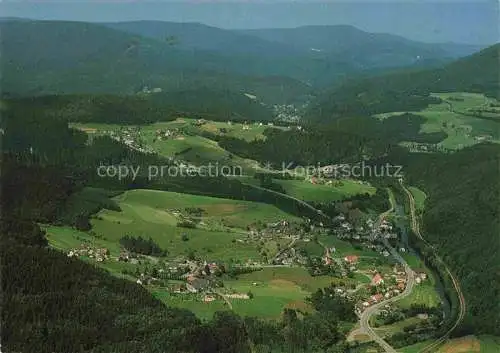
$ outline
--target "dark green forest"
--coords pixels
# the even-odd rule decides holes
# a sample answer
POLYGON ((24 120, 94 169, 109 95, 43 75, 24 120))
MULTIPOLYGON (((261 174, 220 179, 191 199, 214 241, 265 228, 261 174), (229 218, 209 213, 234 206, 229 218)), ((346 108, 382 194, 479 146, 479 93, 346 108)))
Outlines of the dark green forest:
POLYGON ((274 119, 271 109, 252 100, 240 93, 236 93, 228 90, 219 90, 204 88, 195 89, 164 93, 147 94, 123 96, 113 95, 56 95, 21 98, 13 98, 4 100, 4 114, 22 114, 23 117, 44 115, 51 119, 58 119, 66 122, 123 124, 138 125, 173 120, 178 117, 193 117, 219 121, 268 121, 274 119))
POLYGON ((397 147, 397 143, 403 141, 438 143, 448 136, 443 132, 420 134, 420 128, 425 119, 413 114, 403 114, 390 117, 382 121, 368 117, 338 119, 334 124, 310 124, 305 131, 294 130, 284 131, 269 129, 265 131, 266 139, 249 142, 234 138, 206 133, 206 136, 217 141, 220 146, 235 154, 265 162, 270 162, 279 169, 283 168, 281 163, 304 166, 320 164, 322 166, 339 163, 353 163, 368 158, 375 158, 397 147))
POLYGON ((446 263, 458 277, 465 296, 467 307, 466 321, 462 327, 463 333, 484 333, 499 334, 500 318, 497 299, 500 294, 499 278, 500 264, 498 260, 500 253, 500 215, 499 211, 500 199, 500 147, 495 144, 484 144, 465 149, 450 155, 435 154, 431 155, 409 155, 400 154, 392 156, 392 160, 403 165, 408 184, 420 187, 428 196, 422 216, 423 234, 446 263))

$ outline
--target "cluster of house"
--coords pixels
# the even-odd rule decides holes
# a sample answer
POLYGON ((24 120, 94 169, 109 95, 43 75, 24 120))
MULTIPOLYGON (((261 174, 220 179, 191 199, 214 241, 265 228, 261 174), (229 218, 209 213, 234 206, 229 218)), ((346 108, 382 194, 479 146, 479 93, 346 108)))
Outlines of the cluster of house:
POLYGON ((288 122, 295 123, 299 122, 301 118, 299 110, 293 105, 289 104, 287 105, 274 105, 273 107, 275 118, 275 119, 288 122))
POLYGON ((131 149, 144 153, 151 154, 156 153, 152 149, 148 147, 143 145, 141 141, 141 136, 140 138, 141 133, 139 128, 125 127, 115 131, 104 131, 104 134, 109 135, 113 139, 124 144, 131 149))
POLYGON ((79 248, 75 248, 70 250, 67 254, 68 257, 75 257, 86 256, 90 258, 94 259, 98 262, 102 262, 109 259, 110 253, 107 248, 96 248, 91 246, 87 244, 82 243, 79 248))
MULTIPOLYGON (((406 146, 410 152, 446 152, 453 151, 446 148, 439 144, 424 143, 412 142, 407 142, 403 144, 406 146)), ((465 135, 468 137, 468 134, 465 135)))
MULTIPOLYGON (((185 282, 181 283, 177 283, 171 286, 170 287, 170 292, 178 294, 203 294, 203 297, 200 297, 201 301, 208 303, 217 299, 213 294, 215 288, 220 287, 219 282, 213 275, 220 267, 217 263, 204 261, 203 263, 190 262, 191 266, 189 272, 183 276, 185 282)), ((231 292, 223 294, 218 293, 228 299, 250 299, 249 294, 231 292)))
POLYGON ((141 93, 146 94, 157 93, 161 93, 162 91, 162 89, 160 88, 154 88, 150 89, 148 86, 144 86, 142 90, 141 89, 141 93))
MULTIPOLYGON (((141 273, 139 277, 138 279, 137 277, 136 283, 140 285, 149 285, 153 284, 159 280, 159 279, 149 274, 141 273)), ((161 269, 160 271, 162 271, 161 269)))
POLYGON ((129 262, 132 264, 136 264, 138 263, 139 255, 134 253, 131 253, 126 250, 122 249, 120 252, 119 256, 115 259, 118 261, 125 262, 129 262))
POLYGON ((341 181, 327 180, 324 178, 316 176, 312 176, 307 179, 311 184, 318 185, 326 185, 336 187, 342 186, 343 184, 341 181))
POLYGON ((159 140, 159 141, 164 140, 175 138, 179 136, 180 134, 180 132, 176 129, 171 130, 169 129, 157 129, 155 132, 155 136, 154 141, 159 140))
MULTIPOLYGON (((390 279, 386 281, 380 273, 375 272, 371 280, 371 286, 376 288, 378 292, 359 302, 356 306, 357 312, 360 312, 370 306, 397 295, 401 293, 405 290, 407 283, 406 273, 401 265, 397 265, 393 267, 393 274, 386 274, 385 277, 390 279)), ((414 271, 416 275, 415 282, 418 284, 427 279, 427 275, 425 271, 421 270, 414 271)))
POLYGON ((493 139, 491 135, 477 135, 479 136, 475 136, 474 138, 477 142, 481 142, 493 139))
POLYGON ((278 252, 278 253, 274 258, 270 260, 272 264, 277 265, 291 266, 292 264, 303 265, 307 265, 307 258, 301 252, 297 251, 294 247, 289 247, 291 248, 286 248, 278 252))
POLYGON ((279 220, 281 221, 267 223, 264 227, 259 227, 255 225, 248 226, 249 233, 249 237, 255 240, 263 239, 284 238, 291 238, 302 232, 297 224, 292 224, 285 220, 279 220))
POLYGON ((342 214, 334 218, 335 221, 339 223, 339 227, 336 227, 333 231, 336 237, 340 239, 360 241, 366 247, 376 251, 386 257, 390 255, 383 245, 373 243, 376 241, 386 239, 397 239, 398 235, 395 231, 394 227, 389 221, 383 220, 377 227, 374 220, 370 218, 367 219, 364 224, 356 226, 348 222, 343 214, 342 214))
MULTIPOLYGON (((261 122, 254 122, 254 125, 257 126, 263 126, 265 125, 270 127, 274 126, 274 123, 270 122, 269 122, 265 124, 261 122)), ((245 121, 242 125, 242 130, 251 130, 251 126, 245 121)))
POLYGON ((204 119, 200 118, 201 119, 198 119, 194 122, 192 124, 197 127, 199 127, 206 124, 208 122, 204 119))

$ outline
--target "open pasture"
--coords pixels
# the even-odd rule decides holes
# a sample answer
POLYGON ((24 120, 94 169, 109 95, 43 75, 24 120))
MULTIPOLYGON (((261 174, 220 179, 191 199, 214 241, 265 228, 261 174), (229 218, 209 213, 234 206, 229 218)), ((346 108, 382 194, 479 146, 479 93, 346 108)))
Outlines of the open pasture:
MULTIPOLYGON (((500 108, 491 107, 489 104, 498 105, 498 101, 480 94, 464 92, 448 92, 446 93, 433 93, 432 95, 443 100, 438 104, 432 104, 422 111, 415 111, 409 112, 423 117, 427 120, 421 127, 421 133, 429 133, 442 131, 447 133, 448 137, 437 145, 450 149, 459 149, 485 141, 500 142, 500 108), (480 111, 482 116, 487 118, 478 117, 467 115, 480 111), (492 113, 488 111, 496 111, 496 113, 492 113)), ((376 115, 377 118, 382 119, 394 115, 398 115, 406 112, 392 112, 376 115)))
POLYGON ((112 199, 120 206, 121 211, 102 209, 91 221, 95 237, 83 232, 79 232, 67 227, 50 227, 49 241, 56 247, 66 249, 78 246, 82 239, 95 242, 98 246, 107 247, 116 257, 119 253, 119 241, 124 235, 140 236, 146 239, 150 237, 172 256, 185 255, 192 252, 223 261, 231 259, 244 261, 261 259, 254 243, 245 241, 247 226, 257 221, 274 222, 284 219, 291 221, 298 219, 270 205, 258 203, 152 190, 130 190, 112 199), (186 228, 177 226, 178 220, 176 212, 183 212, 187 208, 198 208, 204 211, 197 228, 186 228))
POLYGON ((360 184, 352 180, 341 180, 341 185, 326 185, 314 184, 308 181, 302 180, 288 180, 274 179, 273 181, 283 187, 288 195, 303 200, 313 202, 327 202, 340 200, 359 194, 367 193, 372 194, 377 190, 373 187, 365 184, 360 184))

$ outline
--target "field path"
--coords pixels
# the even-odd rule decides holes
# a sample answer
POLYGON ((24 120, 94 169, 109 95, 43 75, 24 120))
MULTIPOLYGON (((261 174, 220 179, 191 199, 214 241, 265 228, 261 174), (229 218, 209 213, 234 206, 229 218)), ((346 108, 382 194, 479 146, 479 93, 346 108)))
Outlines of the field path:
POLYGON ((233 308, 232 303, 228 300, 226 296, 218 291, 214 291, 214 295, 215 294, 221 297, 225 302, 228 306, 231 311, 233 310, 233 308))
POLYGON ((302 200, 289 195, 285 194, 259 186, 250 184, 245 184, 261 190, 275 194, 295 201, 312 211, 325 218, 331 220, 331 217, 328 216, 322 211, 313 207, 313 206, 306 202, 302 200))

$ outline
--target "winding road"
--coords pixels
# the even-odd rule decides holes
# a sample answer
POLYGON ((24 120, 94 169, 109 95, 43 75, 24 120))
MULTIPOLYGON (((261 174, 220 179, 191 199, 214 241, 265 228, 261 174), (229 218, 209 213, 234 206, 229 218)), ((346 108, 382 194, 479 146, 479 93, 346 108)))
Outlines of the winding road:
MULTIPOLYGON (((388 304, 404 298, 411 294, 415 283, 415 275, 413 271, 401 256, 389 243, 386 239, 383 239, 384 245, 395 259, 404 266, 405 274, 406 272, 407 281, 406 286, 404 291, 398 295, 380 302, 369 307, 362 312, 360 318, 360 331, 367 334, 371 339, 377 343, 388 353, 397 353, 397 351, 380 336, 375 331, 370 325, 370 318, 377 313, 379 309, 388 304)), ((377 229, 379 227, 384 218, 394 210, 394 203, 393 196, 390 190, 389 191, 391 208, 380 215, 376 225, 377 229)))
MULTIPOLYGON (((405 272, 407 273, 407 284, 405 290, 399 295, 383 301, 368 308, 361 314, 360 320, 361 330, 369 336, 383 348, 385 352, 392 353, 396 353, 398 352, 381 337, 376 333, 369 323, 371 316, 378 312, 378 310, 387 304, 397 301, 411 294, 415 283, 415 278, 414 273, 404 261, 405 272)), ((400 257, 392 247, 390 252, 394 252, 393 255, 397 255, 400 257)))
MULTIPOLYGON (((444 342, 449 336, 461 323, 465 317, 466 307, 465 299, 458 280, 456 278, 451 272, 448 267, 436 253, 436 258, 441 264, 451 279, 459 300, 459 312, 455 322, 445 334, 429 345, 422 349, 419 353, 426 353, 431 352, 444 342)), ((405 192, 409 200, 411 220, 411 226, 414 233, 428 246, 432 248, 431 244, 426 241, 421 234, 418 221, 416 215, 415 201, 412 193, 406 188, 401 179, 399 182, 402 188, 405 192)))
MULTIPOLYGON (((401 294, 376 304, 366 309, 360 316, 360 331, 366 333, 370 338, 376 342, 388 353, 397 353, 397 351, 375 332, 369 323, 371 316, 377 312, 380 308, 389 303, 395 302, 411 294, 415 283, 415 274, 406 262, 394 248, 389 244, 387 240, 384 240, 384 244, 395 259, 403 265, 407 276, 407 282, 405 290, 401 294)), ((419 353, 428 353, 434 350, 448 338, 451 333, 457 328, 464 319, 466 310, 465 300, 458 281, 440 257, 436 255, 436 259, 442 264, 452 281, 459 300, 459 314, 456 321, 444 335, 429 345, 423 348, 419 353)), ((416 214, 415 201, 412 194, 404 185, 402 180, 398 181, 405 192, 409 200, 410 207, 411 227, 414 233, 427 245, 432 248, 432 247, 423 237, 420 231, 419 224, 416 214)), ((273 193, 296 201, 309 209, 326 218, 331 219, 326 214, 304 201, 288 195, 258 186, 252 185, 253 187, 273 193)), ((392 193, 388 188, 391 208, 380 215, 376 226, 378 226, 387 215, 394 211, 394 201, 392 193)))

